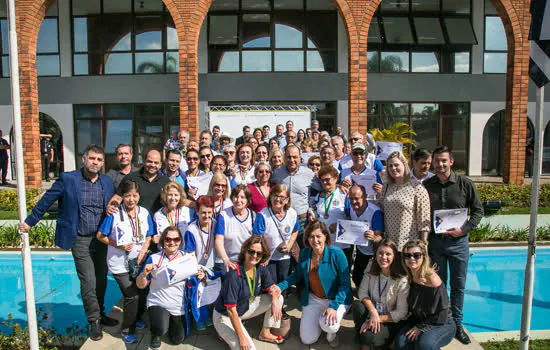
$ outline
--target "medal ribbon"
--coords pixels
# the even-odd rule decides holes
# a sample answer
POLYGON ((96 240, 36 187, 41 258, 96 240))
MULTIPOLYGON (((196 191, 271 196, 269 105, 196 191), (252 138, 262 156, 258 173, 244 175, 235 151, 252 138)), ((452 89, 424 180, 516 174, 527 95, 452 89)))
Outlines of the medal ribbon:
POLYGON ((331 203, 332 203, 335 192, 336 191, 333 191, 329 199, 328 206, 327 204, 327 200, 326 196, 327 196, 325 192, 324 201, 325 213, 325 217, 328 217, 329 214, 328 214, 330 207, 331 203))
POLYGON ((214 209, 214 215, 216 219, 217 219, 220 214, 223 210, 223 207, 224 197, 222 196, 219 201, 220 202, 218 206, 219 210, 214 209))
POLYGON ((140 210, 138 205, 137 210, 135 210, 136 214, 133 218, 132 218, 127 210, 125 205, 123 205, 124 210, 126 213, 129 219, 133 234, 134 238, 138 238, 141 234, 141 227, 139 217, 140 210))
POLYGON ((165 256, 168 260, 170 262, 177 258, 181 253, 182 252, 178 250, 178 252, 171 258, 169 258, 165 255, 167 254, 163 253, 157 265, 157 267, 159 267, 161 266, 165 256))
POLYGON ((256 278, 256 268, 254 265, 253 274, 254 275, 252 283, 245 270, 245 274, 249 288, 250 292, 250 299, 248 300, 252 301, 255 296, 256 278))
POLYGON ((243 166, 240 165, 239 168, 240 174, 242 178, 243 182, 244 182, 247 176, 250 169, 250 167, 247 167, 245 172, 244 173, 244 177, 243 174, 242 170, 243 166))
POLYGON ((212 233, 212 223, 209 224, 208 235, 208 237, 206 245, 205 245, 202 232, 203 233, 204 232, 200 226, 200 223, 196 223, 199 229, 199 236, 201 240, 201 244, 203 249, 203 258, 207 260, 211 248, 212 238, 211 231, 212 233))
POLYGON ((179 224, 180 210, 180 209, 176 209, 175 212, 175 221, 170 214, 171 213, 167 213, 167 215, 169 222, 171 226, 175 226, 177 227, 178 222, 179 224))

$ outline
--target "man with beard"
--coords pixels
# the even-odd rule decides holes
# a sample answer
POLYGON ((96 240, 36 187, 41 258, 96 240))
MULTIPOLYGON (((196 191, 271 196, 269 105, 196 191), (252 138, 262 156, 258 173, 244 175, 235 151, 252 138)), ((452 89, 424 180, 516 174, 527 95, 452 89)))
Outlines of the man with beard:
POLYGON ((184 176, 180 169, 181 157, 181 153, 176 150, 171 150, 167 152, 165 163, 165 169, 161 170, 161 174, 167 177, 172 181, 175 181, 179 183, 183 186, 185 185, 184 176))

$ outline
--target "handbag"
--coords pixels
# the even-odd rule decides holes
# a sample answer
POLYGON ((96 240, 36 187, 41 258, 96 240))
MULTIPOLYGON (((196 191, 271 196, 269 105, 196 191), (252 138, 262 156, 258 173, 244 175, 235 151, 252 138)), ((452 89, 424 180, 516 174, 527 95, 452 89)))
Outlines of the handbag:
POLYGON ((128 265, 129 275, 131 279, 135 280, 141 272, 147 260, 152 253, 152 251, 151 250, 147 250, 147 251, 144 258, 142 263, 140 264, 137 263, 138 258, 133 258, 128 260, 128 265))

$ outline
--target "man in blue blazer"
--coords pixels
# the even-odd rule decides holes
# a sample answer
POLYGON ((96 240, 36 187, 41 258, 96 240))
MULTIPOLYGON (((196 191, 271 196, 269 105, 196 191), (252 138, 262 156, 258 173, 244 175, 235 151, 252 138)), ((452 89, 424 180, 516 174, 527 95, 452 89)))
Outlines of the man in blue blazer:
POLYGON ((108 200, 116 193, 111 178, 99 173, 104 163, 104 149, 100 146, 91 144, 86 149, 82 158, 83 167, 75 171, 61 173, 60 177, 42 197, 33 209, 31 213, 19 227, 21 231, 26 232, 40 221, 45 213, 55 201, 58 201, 57 223, 55 237, 55 244, 65 250, 71 249, 80 283, 81 294, 87 319, 91 325, 90 339, 98 340, 102 339, 102 325, 109 326, 115 326, 119 322, 106 316, 104 310, 104 301, 107 279, 107 269, 106 258, 107 246, 96 239, 99 226, 105 215, 105 210, 108 200))

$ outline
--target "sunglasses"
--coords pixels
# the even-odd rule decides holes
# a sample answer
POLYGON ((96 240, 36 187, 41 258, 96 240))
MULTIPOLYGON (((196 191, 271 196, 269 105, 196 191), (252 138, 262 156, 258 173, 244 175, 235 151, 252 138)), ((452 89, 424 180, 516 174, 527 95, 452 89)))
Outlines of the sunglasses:
POLYGON ((206 154, 208 155, 201 155, 200 158, 202 159, 206 158, 210 158, 213 156, 210 154, 206 154))
POLYGON ((261 174, 268 174, 271 172, 268 170, 258 170, 258 173, 261 174))
POLYGON ((360 138, 351 138, 352 141, 356 141, 360 140, 360 138))
POLYGON ((248 249, 248 251, 247 251, 249 255, 253 257, 256 256, 256 257, 261 258, 263 256, 263 252, 259 251, 261 252, 256 251, 252 249, 248 249))
POLYGON ((416 260, 419 260, 422 256, 423 258, 424 254, 419 252, 414 252, 416 253, 403 253, 403 255, 404 259, 409 260, 413 258, 416 260))
POLYGON ((283 201, 287 200, 289 197, 284 196, 272 195, 274 199, 278 200, 283 201))
POLYGON ((226 151, 225 153, 233 155, 237 152, 234 151, 226 151))
POLYGON ((177 244, 181 243, 181 238, 179 237, 174 238, 170 238, 166 237, 164 240, 165 245, 167 243, 173 243, 177 244))
POLYGON ((319 179, 323 182, 329 182, 333 180, 333 178, 331 177, 326 177, 319 179))
POLYGON ((312 166, 320 167, 322 165, 319 163, 310 163, 311 167, 312 166))
POLYGON ((361 151, 353 151, 352 154, 354 156, 360 156, 365 155, 365 152, 361 151))

